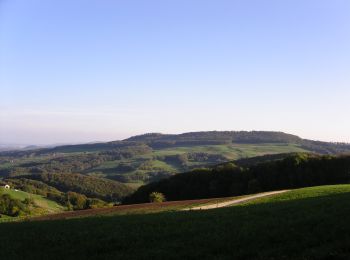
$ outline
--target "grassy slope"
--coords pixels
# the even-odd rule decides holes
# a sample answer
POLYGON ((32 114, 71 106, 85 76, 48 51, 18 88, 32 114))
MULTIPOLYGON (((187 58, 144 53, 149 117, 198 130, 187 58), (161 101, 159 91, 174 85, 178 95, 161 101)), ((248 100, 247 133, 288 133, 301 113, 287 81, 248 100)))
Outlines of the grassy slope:
POLYGON ((19 200, 22 201, 27 198, 32 198, 37 206, 42 209, 33 213, 57 213, 63 211, 64 207, 60 205, 54 201, 50 200, 47 199, 39 195, 27 193, 27 192, 11 190, 6 189, 2 187, 0 187, 0 194, 9 194, 11 197, 19 200))
POLYGON ((301 189, 269 198, 265 198, 239 206, 205 211, 160 213, 154 214, 102 217, 56 221, 25 223, 9 223, 0 225, 0 233, 7 236, 0 236, 0 243, 3 247, 0 251, 0 258, 12 259, 26 255, 26 259, 44 258, 59 259, 86 259, 90 258, 101 259, 121 257, 119 259, 151 259, 172 259, 177 258, 196 259, 200 258, 209 259, 231 259, 235 257, 242 259, 310 259, 317 258, 338 259, 342 257, 347 260, 350 253, 350 226, 348 219, 350 212, 350 185, 336 185, 301 189))

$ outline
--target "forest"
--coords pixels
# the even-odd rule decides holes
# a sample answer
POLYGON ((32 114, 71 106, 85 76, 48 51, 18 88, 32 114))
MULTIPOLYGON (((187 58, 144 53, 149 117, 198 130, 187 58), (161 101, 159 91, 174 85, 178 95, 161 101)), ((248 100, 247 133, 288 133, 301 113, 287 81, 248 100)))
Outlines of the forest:
POLYGON ((159 192, 163 194, 167 200, 183 200, 207 198, 220 197, 228 197, 274 190, 291 189, 312 186, 335 184, 345 184, 350 182, 350 156, 326 156, 302 153, 297 154, 287 155, 279 159, 263 162, 252 163, 247 166, 239 166, 233 163, 222 164, 211 168, 197 169, 187 173, 179 174, 163 180, 140 187, 136 192, 124 199, 124 204, 143 203, 149 201, 149 195, 153 192, 159 192))

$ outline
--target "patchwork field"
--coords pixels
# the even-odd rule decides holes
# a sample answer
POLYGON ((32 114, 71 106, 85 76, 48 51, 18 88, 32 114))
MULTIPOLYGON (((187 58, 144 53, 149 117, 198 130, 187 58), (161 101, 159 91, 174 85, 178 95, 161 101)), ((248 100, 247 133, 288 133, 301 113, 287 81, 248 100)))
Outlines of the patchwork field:
POLYGON ((164 176, 168 176, 177 173, 187 171, 194 168, 217 164, 217 163, 268 154, 273 154, 299 152, 307 152, 298 145, 290 144, 233 144, 231 145, 213 145, 191 146, 176 147, 161 149, 155 149, 149 154, 137 156, 129 159, 110 161, 105 162, 98 166, 87 170, 86 174, 109 178, 124 182, 133 187, 137 187, 146 182, 154 181, 164 176), (200 160, 190 159, 182 162, 175 156, 187 155, 190 154, 199 154, 216 155, 221 157, 221 159, 213 159, 209 158, 205 160, 200 160), (166 157, 175 157, 175 159, 167 161, 166 157))

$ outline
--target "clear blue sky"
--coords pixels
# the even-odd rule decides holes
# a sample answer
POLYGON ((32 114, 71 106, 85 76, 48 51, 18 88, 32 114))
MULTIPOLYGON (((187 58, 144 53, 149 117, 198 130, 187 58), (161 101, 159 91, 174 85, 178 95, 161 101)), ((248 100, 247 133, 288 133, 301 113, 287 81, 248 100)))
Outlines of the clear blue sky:
POLYGON ((0 143, 15 143, 38 144, 64 142, 85 142, 99 140, 114 140, 146 132, 175 133, 202 130, 270 130, 283 131, 313 139, 350 142, 350 0, 177 0, 124 0, 93 0, 0 0, 0 143))

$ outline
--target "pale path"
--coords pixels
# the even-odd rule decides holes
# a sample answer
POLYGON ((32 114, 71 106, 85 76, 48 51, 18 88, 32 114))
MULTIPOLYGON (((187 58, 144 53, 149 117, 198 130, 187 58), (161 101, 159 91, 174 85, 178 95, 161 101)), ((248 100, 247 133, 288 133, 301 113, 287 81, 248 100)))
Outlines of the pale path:
POLYGON ((245 202, 258 198, 269 196, 282 193, 289 191, 290 190, 279 190, 281 191, 276 191, 260 193, 255 195, 253 195, 238 199, 234 199, 227 201, 213 204, 200 206, 189 208, 183 209, 186 210, 204 210, 218 208, 229 206, 242 203, 245 202))

